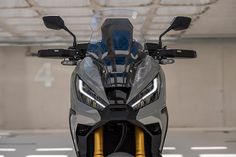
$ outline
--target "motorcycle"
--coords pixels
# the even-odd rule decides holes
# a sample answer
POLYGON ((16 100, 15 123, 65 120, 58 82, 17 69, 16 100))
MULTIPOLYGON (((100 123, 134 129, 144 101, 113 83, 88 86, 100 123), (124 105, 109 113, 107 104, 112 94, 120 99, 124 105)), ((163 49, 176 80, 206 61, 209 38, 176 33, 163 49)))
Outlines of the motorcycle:
POLYGON ((69 115, 69 121, 71 134, 73 141, 75 150, 78 157, 161 157, 168 126, 168 113, 166 105, 166 97, 165 76, 163 71, 161 65, 170 64, 174 63, 174 58, 197 58, 196 52, 192 50, 168 49, 162 45, 162 37, 171 30, 177 31, 187 29, 191 22, 191 18, 179 16, 175 18, 167 29, 160 35, 158 43, 150 42, 141 43, 134 39, 135 29, 133 23, 135 16, 130 17, 112 16, 107 17, 103 14, 100 16, 96 16, 93 20, 91 28, 93 29, 91 40, 87 43, 81 43, 77 44, 76 37, 65 25, 63 19, 59 16, 47 16, 43 17, 44 24, 47 28, 57 30, 63 29, 73 36, 73 45, 67 49, 47 49, 38 51, 38 57, 62 59, 61 65, 71 65, 75 67, 71 77, 71 107, 69 115))

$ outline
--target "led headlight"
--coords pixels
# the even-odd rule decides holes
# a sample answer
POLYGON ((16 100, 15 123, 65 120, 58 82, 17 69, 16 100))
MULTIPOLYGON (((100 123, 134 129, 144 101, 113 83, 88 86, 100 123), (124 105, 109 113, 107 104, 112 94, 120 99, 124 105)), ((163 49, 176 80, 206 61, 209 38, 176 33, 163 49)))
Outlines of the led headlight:
POLYGON ((132 108, 137 109, 139 109, 153 102, 159 98, 160 91, 161 85, 161 80, 159 74, 154 80, 149 83, 145 89, 141 91, 138 95, 133 98, 133 100, 128 104, 130 104, 132 108))
POLYGON ((106 106, 106 102, 98 96, 97 95, 91 88, 87 85, 78 77, 76 79, 76 83, 77 95, 78 99, 84 103, 94 108, 99 110, 103 110, 106 106))

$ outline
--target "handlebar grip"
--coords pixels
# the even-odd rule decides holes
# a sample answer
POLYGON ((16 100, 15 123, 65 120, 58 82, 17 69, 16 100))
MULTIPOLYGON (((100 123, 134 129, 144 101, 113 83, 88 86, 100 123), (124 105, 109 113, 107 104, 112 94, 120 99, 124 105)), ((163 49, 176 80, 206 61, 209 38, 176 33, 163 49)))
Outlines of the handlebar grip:
POLYGON ((54 58, 62 58, 73 57, 72 53, 71 55, 72 51, 71 50, 59 49, 49 49, 45 50, 39 50, 38 53, 38 57, 54 58))
POLYGON ((165 50, 161 50, 160 53, 162 56, 169 58, 196 58, 197 56, 197 55, 196 51, 192 50, 188 50, 174 49, 169 49, 165 50))

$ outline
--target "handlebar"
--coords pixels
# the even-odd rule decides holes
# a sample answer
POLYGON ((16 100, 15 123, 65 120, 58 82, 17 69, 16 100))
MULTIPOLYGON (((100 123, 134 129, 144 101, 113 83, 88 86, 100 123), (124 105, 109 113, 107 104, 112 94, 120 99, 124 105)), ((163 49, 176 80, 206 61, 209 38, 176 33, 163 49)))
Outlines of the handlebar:
MULTIPOLYGON (((37 55, 38 57, 53 58, 59 59, 62 58, 66 58, 75 59, 75 60, 83 58, 83 57, 79 50, 69 49, 48 49, 44 50, 39 50, 37 55)), ((158 53, 151 55, 154 57, 160 60, 170 58, 196 58, 197 56, 197 55, 196 51, 192 50, 171 49, 159 49, 155 52, 159 52, 158 53)))
POLYGON ((79 52, 75 50, 69 49, 48 49, 44 50, 39 50, 38 53, 38 57, 54 58, 74 58, 79 55, 79 52))
POLYGON ((161 49, 160 51, 159 49, 159 54, 161 57, 172 58, 196 58, 197 56, 197 55, 196 51, 192 50, 188 50, 174 49, 161 49))

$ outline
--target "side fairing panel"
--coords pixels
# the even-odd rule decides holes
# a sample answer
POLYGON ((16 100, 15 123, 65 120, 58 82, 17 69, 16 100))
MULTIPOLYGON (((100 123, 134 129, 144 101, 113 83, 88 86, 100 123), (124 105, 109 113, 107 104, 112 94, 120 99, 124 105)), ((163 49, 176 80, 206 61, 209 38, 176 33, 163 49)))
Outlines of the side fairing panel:
POLYGON ((99 112, 95 109, 79 101, 79 100, 76 93, 76 86, 75 82, 76 82, 77 75, 93 90, 97 93, 97 90, 102 91, 103 89, 102 84, 100 84, 101 79, 99 78, 98 80, 99 75, 98 70, 93 64, 91 59, 89 58, 85 58, 84 60, 79 63, 79 64, 74 70, 71 77, 71 94, 70 92, 71 98, 71 109, 73 110, 73 114, 70 114, 70 126, 72 138, 75 146, 76 151, 78 154, 79 150, 77 140, 76 132, 77 126, 78 124, 82 124, 90 126, 94 125, 101 120, 101 118, 99 112), (95 86, 90 84, 94 81, 97 86, 98 87, 94 88, 95 86), (86 70, 82 69, 86 67, 86 70), (91 74, 94 73, 94 75, 91 74))
POLYGON ((138 65, 137 69, 130 94, 128 99, 127 102, 128 103, 139 93, 155 78, 160 70, 161 67, 160 66, 157 62, 157 61, 152 58, 153 57, 148 56, 138 65))
POLYGON ((78 68, 77 66, 73 73, 71 77, 71 108, 75 111, 75 115, 72 117, 75 119, 71 120, 74 122, 72 123, 77 125, 77 123, 82 124, 89 125, 93 125, 97 123, 97 122, 101 120, 100 116, 97 110, 79 101, 79 99, 77 97, 76 91, 76 87, 75 83, 77 75, 78 69, 77 69, 78 68))
POLYGON ((162 69, 160 69, 159 74, 161 78, 161 86, 159 99, 158 99, 152 103, 140 109, 137 115, 136 119, 143 124, 146 125, 148 124, 159 123, 162 131, 162 141, 160 145, 160 148, 162 148, 164 143, 165 136, 166 130, 167 132, 168 118, 167 111, 165 111, 166 109, 166 95, 165 78, 164 73, 162 69))

